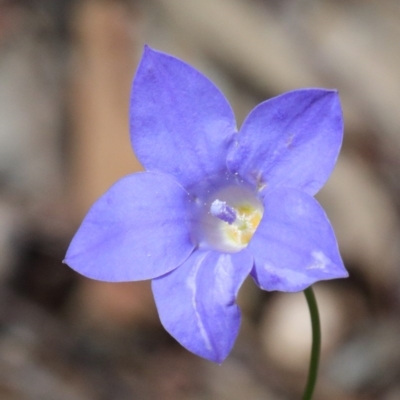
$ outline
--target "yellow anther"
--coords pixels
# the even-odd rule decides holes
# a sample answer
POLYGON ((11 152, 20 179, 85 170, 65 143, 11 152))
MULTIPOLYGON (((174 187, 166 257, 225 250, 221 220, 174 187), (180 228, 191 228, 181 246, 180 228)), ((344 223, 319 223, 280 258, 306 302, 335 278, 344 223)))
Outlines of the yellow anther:
POLYGON ((262 211, 250 204, 240 204, 234 207, 237 214, 236 219, 231 225, 225 223, 223 226, 224 235, 228 241, 229 241, 236 247, 243 248, 247 246, 250 241, 260 222, 262 217, 262 211))

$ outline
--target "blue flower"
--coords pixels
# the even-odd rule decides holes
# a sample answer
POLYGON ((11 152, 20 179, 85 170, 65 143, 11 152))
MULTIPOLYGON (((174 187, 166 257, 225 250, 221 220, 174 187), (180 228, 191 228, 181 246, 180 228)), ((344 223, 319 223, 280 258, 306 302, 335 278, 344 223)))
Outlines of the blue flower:
POLYGON ((333 230, 323 210, 313 196, 323 186, 333 169, 342 143, 343 123, 337 91, 320 89, 307 89, 292 91, 259 104, 249 115, 238 132, 232 110, 224 96, 207 78, 182 61, 146 47, 133 84, 130 108, 130 128, 132 145, 146 172, 132 174, 118 181, 91 208, 70 244, 65 261, 73 269, 90 278, 112 282, 152 279, 152 288, 162 324, 173 337, 193 353, 219 363, 229 354, 238 333, 241 316, 236 301, 239 288, 249 274, 261 289, 291 292, 300 291, 317 281, 344 277, 348 275, 343 265, 333 230))

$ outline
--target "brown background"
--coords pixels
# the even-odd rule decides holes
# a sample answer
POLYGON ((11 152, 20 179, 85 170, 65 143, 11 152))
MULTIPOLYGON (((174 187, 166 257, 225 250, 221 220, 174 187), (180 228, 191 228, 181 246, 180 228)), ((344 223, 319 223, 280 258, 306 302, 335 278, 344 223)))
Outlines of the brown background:
POLYGON ((400 3, 396 0, 320 0, 193 0, 105 1, 17 0, 0 2, 0 398, 7 400, 118 400, 299 399, 305 381, 310 345, 309 317, 302 294, 263 293, 249 280, 239 293, 244 322, 234 350, 221 367, 194 356, 176 344, 160 326, 148 282, 113 284, 94 282, 79 276, 61 263, 71 237, 91 204, 117 179, 141 168, 132 152, 128 135, 128 102, 131 82, 145 43, 186 60, 212 79, 223 91, 234 108, 239 123, 258 102, 291 89, 314 86, 340 89, 345 119, 345 143, 334 174, 318 196, 335 227, 344 261, 351 274, 349 279, 316 285, 323 327, 323 358, 315 400, 396 400, 400 398, 400 239, 399 231, 400 187, 400 3))

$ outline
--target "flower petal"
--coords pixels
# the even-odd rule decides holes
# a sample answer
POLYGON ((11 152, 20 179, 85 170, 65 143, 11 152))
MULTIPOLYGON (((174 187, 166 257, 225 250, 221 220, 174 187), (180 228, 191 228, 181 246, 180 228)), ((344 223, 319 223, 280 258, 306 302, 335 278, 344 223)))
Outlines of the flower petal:
POLYGON ((149 172, 144 172, 127 176, 116 183, 92 206, 70 244, 65 260, 67 264, 78 272, 90 278, 112 282, 150 279, 166 273, 174 269, 187 259, 194 247, 190 239, 187 218, 187 208, 189 204, 189 195, 172 177, 164 174, 149 172))
POLYGON ((245 121, 239 133, 237 146, 232 147, 228 159, 228 167, 233 173, 237 173, 254 185, 265 190, 281 187, 290 187, 299 189, 313 195, 321 188, 331 174, 337 159, 342 142, 343 130, 343 123, 341 109, 337 92, 332 90, 316 89, 304 89, 290 92, 261 103, 250 114, 245 121))
POLYGON ((152 281, 153 292, 161 321, 167 331, 178 341, 191 352, 220 364, 226 358, 234 344, 240 325, 240 311, 235 301, 239 289, 243 282, 250 272, 253 264, 253 257, 245 250, 234 254, 214 252, 196 251, 180 267, 168 274, 152 281))
POLYGON ((147 170, 160 171, 172 174, 183 186, 187 188, 205 178, 226 169, 226 155, 236 129, 234 116, 229 104, 217 87, 204 76, 187 64, 169 55, 155 51, 146 46, 142 60, 140 64, 133 84, 130 107, 130 120, 131 140, 135 153, 140 161, 147 170))
POLYGON ((264 216, 247 248, 253 253, 256 265, 251 274, 261 288, 267 290, 276 290, 290 292, 300 291, 317 281, 330 279, 347 277, 348 273, 344 267, 339 253, 336 238, 324 211, 315 199, 305 193, 292 189, 280 189, 268 194, 264 200, 264 216))

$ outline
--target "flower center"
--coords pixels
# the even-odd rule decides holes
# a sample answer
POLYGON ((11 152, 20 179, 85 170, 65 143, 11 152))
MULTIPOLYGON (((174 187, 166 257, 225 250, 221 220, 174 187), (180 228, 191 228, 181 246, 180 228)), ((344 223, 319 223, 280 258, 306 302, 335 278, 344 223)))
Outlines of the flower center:
POLYGON ((248 203, 240 204, 235 208, 236 216, 235 220, 230 224, 223 224, 221 228, 226 238, 226 240, 231 242, 234 247, 241 248, 246 247, 250 241, 260 222, 262 217, 262 211, 248 203))
POLYGON ((202 219, 203 230, 206 244, 217 250, 231 253, 240 251, 248 245, 262 218, 263 212, 263 208, 262 204, 252 191, 244 187, 238 186, 229 186, 213 194, 208 202, 204 204, 204 213, 202 219))

